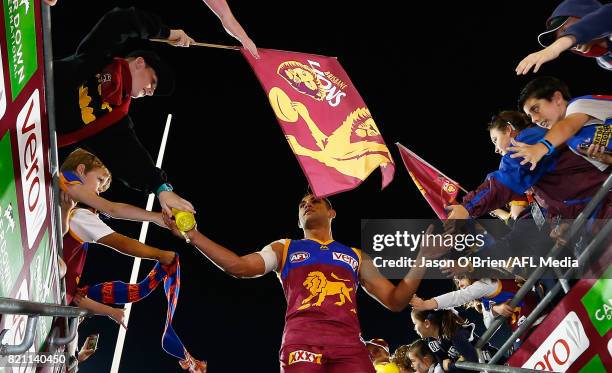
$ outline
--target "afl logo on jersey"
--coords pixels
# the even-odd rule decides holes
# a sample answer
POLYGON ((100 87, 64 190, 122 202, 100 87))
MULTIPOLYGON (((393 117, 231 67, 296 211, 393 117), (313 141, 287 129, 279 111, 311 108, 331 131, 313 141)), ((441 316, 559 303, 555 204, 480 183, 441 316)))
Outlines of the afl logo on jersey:
POLYGON ((297 263, 302 262, 306 260, 310 257, 310 254, 307 252, 296 252, 291 255, 290 260, 291 263, 297 263))

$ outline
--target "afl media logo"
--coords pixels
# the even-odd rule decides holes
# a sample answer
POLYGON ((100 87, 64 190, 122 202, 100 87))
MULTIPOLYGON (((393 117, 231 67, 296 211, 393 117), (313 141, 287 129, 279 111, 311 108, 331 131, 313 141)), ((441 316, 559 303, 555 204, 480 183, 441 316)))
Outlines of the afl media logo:
POLYGON ((296 252, 291 255, 290 260, 291 263, 297 263, 302 262, 308 259, 310 255, 308 252, 296 252))

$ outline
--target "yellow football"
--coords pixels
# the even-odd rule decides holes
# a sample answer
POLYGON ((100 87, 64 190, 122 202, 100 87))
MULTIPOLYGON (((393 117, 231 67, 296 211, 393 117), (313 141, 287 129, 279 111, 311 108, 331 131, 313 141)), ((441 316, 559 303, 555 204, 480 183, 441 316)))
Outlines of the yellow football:
POLYGON ((270 103, 276 115, 279 119, 283 121, 292 123, 296 122, 299 118, 298 112, 292 107, 292 101, 285 92, 281 89, 277 87, 273 87, 270 91, 268 95, 270 103))

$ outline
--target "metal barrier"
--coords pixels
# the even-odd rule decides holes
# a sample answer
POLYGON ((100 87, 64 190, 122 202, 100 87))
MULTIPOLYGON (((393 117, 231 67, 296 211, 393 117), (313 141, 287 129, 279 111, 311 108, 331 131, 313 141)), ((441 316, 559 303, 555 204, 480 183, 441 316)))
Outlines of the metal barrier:
POLYGON ((478 371, 490 372, 503 373, 532 373, 536 372, 540 373, 541 371, 522 368, 518 368, 506 366, 497 365, 482 363, 478 363, 463 361, 457 361, 454 365, 458 368, 469 370, 478 371))
MULTIPOLYGON (((66 337, 58 337, 61 327, 55 327, 48 341, 53 346, 67 344, 75 338, 77 330, 79 317, 93 315, 87 311, 76 307, 65 306, 65 279, 59 278, 59 293, 61 305, 46 303, 40 303, 0 297, 0 314, 6 314, 27 315, 25 332, 22 342, 17 345, 5 344, 1 343, 8 329, 0 330, 0 356, 8 354, 20 354, 29 350, 35 341, 38 322, 41 316, 54 316, 63 317, 71 321, 65 323, 66 327, 66 337)), ((55 271, 59 274, 58 258, 62 256, 62 237, 61 214, 59 201, 58 172, 59 168, 54 110, 53 60, 51 30, 51 11, 50 6, 39 0, 40 5, 42 26, 42 38, 44 78, 44 91, 46 106, 46 113, 48 120, 50 142, 49 147, 49 166, 53 184, 50 207, 51 213, 50 231, 52 231, 50 244, 51 252, 51 266, 55 266, 55 271)), ((41 31, 37 30, 37 34, 41 31)))
POLYGON ((60 346, 65 345, 71 342, 76 337, 78 328, 78 317, 72 317, 69 323, 67 336, 63 337, 59 337, 54 334, 49 341, 49 343, 54 346, 60 346))
MULTIPOLYGON (((504 355, 513 344, 516 337, 522 334, 535 320, 539 315, 551 302, 553 298, 563 287, 561 282, 558 282, 545 296, 534 310, 529 316, 504 344, 490 362, 493 363, 498 361, 500 357, 504 355)), ((589 217, 595 210, 597 206, 609 192, 612 187, 612 173, 606 180, 602 186, 569 228, 569 232, 564 236, 569 243, 582 228, 587 221, 589 217)), ((545 267, 539 267, 532 273, 511 301, 509 305, 513 308, 517 306, 536 283, 542 276, 547 268, 545 267)), ((484 356, 481 348, 486 344, 499 328, 505 320, 504 316, 498 315, 493 321, 479 340, 476 345, 476 349, 478 354, 479 362, 484 364, 484 356)), ((586 262, 598 245, 608 238, 612 227, 612 222, 608 221, 602 230, 597 234, 578 259, 581 264, 586 262)), ((555 244, 550 251, 548 257, 556 258, 564 246, 555 244)), ((565 274, 572 274, 574 269, 572 269, 565 274)), ((489 366, 487 370, 492 371, 489 366)))
MULTIPOLYGON (((490 362, 492 364, 498 361, 503 355, 513 344, 516 339, 525 332, 538 317, 541 313, 550 303, 555 296, 562 290, 562 285, 559 281, 545 296, 531 313, 511 335, 502 346, 499 350, 492 358, 490 362)), ((579 266, 583 265, 603 241, 612 234, 612 220, 609 220, 602 230, 597 234, 578 259, 579 266)), ((577 269, 573 268, 566 272, 565 277, 570 277, 577 269)))
MULTIPOLYGON (((76 307, 59 305, 48 303, 40 303, 0 297, 0 314, 10 314, 27 315, 26 333, 22 342, 18 345, 0 344, 0 355, 15 354, 21 354, 28 350, 34 342, 35 332, 38 319, 39 316, 49 316, 64 317, 71 320, 65 337, 59 337, 53 336, 49 342, 55 346, 64 345, 72 341, 77 334, 78 322, 79 317, 96 315, 89 311, 81 308, 76 307)), ((8 330, 0 331, 0 341, 8 330)))
MULTIPOLYGON (((48 121, 50 143, 49 154, 50 171, 52 178, 52 194, 51 213, 52 217, 51 222, 55 232, 56 240, 55 245, 58 256, 63 258, 62 224, 60 204, 59 173, 59 162, 56 131, 55 112, 54 82, 53 75, 53 59, 51 29, 51 11, 49 6, 42 2, 41 7, 42 12, 43 44, 44 63, 45 73, 45 95, 46 109, 48 121)), ((60 278, 59 283, 61 304, 65 305, 65 280, 60 278)), ((53 262, 57 263, 57 259, 53 262)))
MULTIPOLYGON (((34 342, 35 336, 35 331, 38 319, 38 316, 34 316, 28 317, 26 327, 26 332, 22 341, 19 345, 0 344, 0 356, 4 355, 15 354, 21 354, 27 351, 31 347, 34 342)), ((5 329, 0 332, 0 342, 8 330, 9 329, 5 329)))

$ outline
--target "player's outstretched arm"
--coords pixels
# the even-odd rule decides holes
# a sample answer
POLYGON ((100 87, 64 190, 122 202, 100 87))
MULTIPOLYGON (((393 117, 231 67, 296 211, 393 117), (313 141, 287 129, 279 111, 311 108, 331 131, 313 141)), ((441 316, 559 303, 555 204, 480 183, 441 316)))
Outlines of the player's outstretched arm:
MULTIPOLYGON (((195 228, 183 234, 178 229, 173 219, 164 214, 164 220, 166 224, 177 237, 186 238, 190 244, 196 247, 205 257, 222 270, 233 277, 240 278, 248 278, 257 277, 266 274, 274 265, 267 265, 264 259, 265 255, 263 252, 255 252, 242 256, 237 255, 236 253, 213 241, 204 235, 195 228)), ((276 258, 276 263, 280 263, 280 258, 284 247, 282 243, 278 242, 274 242, 269 245, 272 251, 272 262, 276 258)))
MULTIPOLYGON (((360 281, 366 292, 391 311, 398 312, 407 307, 415 294, 426 271, 426 267, 417 265, 410 269, 409 273, 396 285, 383 276, 378 270, 370 257, 364 254, 360 270, 360 281)), ((449 250, 442 247, 436 247, 422 246, 416 259, 416 263, 421 263, 422 257, 433 259, 442 255, 449 250)), ((430 225, 425 234, 432 234, 434 226, 430 225)))

